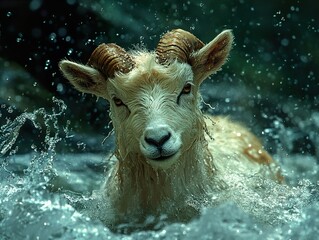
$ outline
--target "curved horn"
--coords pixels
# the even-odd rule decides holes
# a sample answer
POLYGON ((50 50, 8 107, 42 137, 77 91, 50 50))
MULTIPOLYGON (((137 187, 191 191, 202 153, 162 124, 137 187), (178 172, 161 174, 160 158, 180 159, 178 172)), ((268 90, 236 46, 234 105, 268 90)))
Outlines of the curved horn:
POLYGON ((166 33, 160 40, 157 46, 156 51, 157 57, 160 64, 164 64, 168 62, 173 60, 177 60, 181 62, 191 63, 190 58, 191 53, 200 49, 204 46, 204 43, 192 34, 188 32, 181 29, 175 29, 166 33))
POLYGON ((107 78, 113 78, 116 72, 128 73, 130 71, 134 68, 135 64, 133 60, 129 54, 122 48, 117 45, 112 43, 108 44, 101 44, 94 50, 89 59, 87 65, 99 70, 106 75, 107 78))

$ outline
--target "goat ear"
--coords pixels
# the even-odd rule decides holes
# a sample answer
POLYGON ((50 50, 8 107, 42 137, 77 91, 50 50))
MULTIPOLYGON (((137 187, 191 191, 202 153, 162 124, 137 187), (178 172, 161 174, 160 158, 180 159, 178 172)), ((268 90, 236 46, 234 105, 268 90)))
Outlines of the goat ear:
POLYGON ((85 93, 90 93, 101 97, 105 97, 106 91, 106 80, 104 76, 97 70, 91 67, 66 60, 62 60, 59 64, 60 69, 66 79, 68 79, 73 86, 79 91, 85 93))
POLYGON ((210 42, 203 47, 192 55, 191 62, 192 67, 194 74, 194 78, 196 82, 200 83, 206 78, 221 68, 221 67, 226 61, 232 46, 233 40, 233 35, 231 30, 225 30, 210 42))

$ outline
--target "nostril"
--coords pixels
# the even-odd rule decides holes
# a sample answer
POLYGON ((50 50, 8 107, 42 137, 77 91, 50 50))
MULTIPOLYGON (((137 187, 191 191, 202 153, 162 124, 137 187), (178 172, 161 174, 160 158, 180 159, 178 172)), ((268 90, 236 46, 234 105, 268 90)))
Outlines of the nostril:
POLYGON ((147 144, 158 146, 158 142, 154 139, 153 138, 145 137, 145 142, 149 143, 147 144))
POLYGON ((161 146, 167 141, 168 141, 171 136, 171 134, 169 131, 167 134, 160 139, 159 144, 161 146))
POLYGON ((166 132, 168 133, 162 136, 158 136, 157 138, 155 137, 146 137, 145 135, 145 142, 146 142, 151 145, 153 145, 157 147, 159 147, 163 146, 165 142, 166 142, 170 139, 171 135, 171 133, 170 132, 166 132))

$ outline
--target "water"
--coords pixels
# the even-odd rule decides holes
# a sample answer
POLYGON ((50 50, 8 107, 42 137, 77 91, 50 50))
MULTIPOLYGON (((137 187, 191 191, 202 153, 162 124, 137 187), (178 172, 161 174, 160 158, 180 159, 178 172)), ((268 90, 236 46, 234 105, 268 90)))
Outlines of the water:
MULTIPOLYGON (((276 158, 280 161, 287 184, 282 185, 256 177, 247 179, 235 174, 228 178, 229 189, 212 196, 212 200, 223 202, 219 205, 212 207, 208 204, 202 207, 201 216, 188 223, 176 223, 170 224, 165 221, 165 216, 159 219, 150 217, 145 220, 145 225, 132 225, 135 231, 125 234, 125 225, 119 227, 119 232, 112 232, 100 222, 101 208, 98 190, 109 164, 107 154, 81 153, 83 154, 60 153, 56 150, 58 144, 63 144, 66 139, 71 138, 68 123, 64 125, 61 120, 65 117, 66 105, 60 100, 53 98, 54 108, 47 110, 41 108, 31 112, 26 112, 15 118, 7 121, 1 128, 0 137, 1 166, 0 171, 0 239, 197 239, 316 239, 319 233, 319 166, 316 157, 309 154, 301 154, 277 151, 276 158), (17 154, 17 143, 21 129, 29 121, 35 130, 43 133, 41 141, 37 143, 29 142, 31 151, 25 154, 17 154), (155 223, 154 229, 142 230, 148 223, 155 223), (248 187, 253 182, 254 188, 248 187)), ((274 121, 274 128, 264 131, 277 140, 281 138, 276 135, 276 127, 280 128, 281 134, 287 133, 288 129, 278 123, 274 121)), ((300 122, 300 126, 308 131, 309 136, 316 138, 317 132, 308 121, 300 122)), ((318 113, 313 113, 313 122, 317 123, 319 119, 318 113)), ((293 140, 293 134, 288 134, 293 140)))

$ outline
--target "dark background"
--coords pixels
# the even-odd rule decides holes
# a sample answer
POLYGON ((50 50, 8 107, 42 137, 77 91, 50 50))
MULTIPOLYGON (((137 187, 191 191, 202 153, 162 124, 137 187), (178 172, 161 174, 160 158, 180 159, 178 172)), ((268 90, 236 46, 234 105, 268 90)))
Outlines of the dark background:
MULTIPOLYGON (((60 145, 60 151, 104 151, 105 147, 100 143, 110 132, 107 103, 89 95, 85 96, 75 91, 61 75, 58 69, 58 61, 64 58, 85 63, 96 46, 103 42, 114 42, 127 49, 134 48, 135 44, 154 49, 161 35, 170 29, 181 28, 190 31, 203 41, 208 42, 224 29, 233 29, 236 43, 232 52, 230 59, 221 71, 205 82, 202 89, 205 101, 213 106, 213 111, 204 105, 203 110, 218 114, 226 114, 237 120, 242 121, 264 139, 267 149, 276 153, 280 151, 291 153, 318 155, 319 142, 318 131, 319 126, 318 99, 319 88, 318 75, 319 43, 318 39, 319 23, 319 5, 310 0, 306 1, 292 1, 288 0, 268 1, 229 0, 219 1, 156 1, 134 1, 130 0, 116 1, 63 0, 59 1, 43 0, 0 0, 0 127, 23 112, 31 112, 41 107, 49 110, 54 108, 53 96, 63 100, 68 108, 60 123, 63 127, 70 120, 70 131, 75 135, 60 145)), ((18 144, 20 153, 30 151, 30 141, 37 141, 43 133, 28 123, 21 130, 18 144)))

